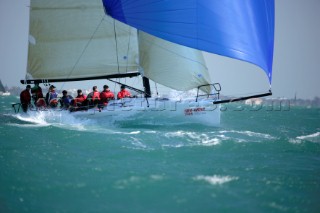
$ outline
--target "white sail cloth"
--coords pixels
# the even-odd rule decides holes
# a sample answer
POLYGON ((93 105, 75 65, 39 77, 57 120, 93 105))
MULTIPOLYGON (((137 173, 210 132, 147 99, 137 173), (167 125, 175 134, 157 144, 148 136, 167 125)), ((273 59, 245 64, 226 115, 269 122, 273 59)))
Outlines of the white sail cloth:
POLYGON ((109 17, 105 16, 102 4, 100 0, 57 0, 53 1, 49 0, 31 0, 30 17, 30 34, 34 41, 29 43, 28 65, 27 72, 31 78, 49 79, 54 78, 58 79, 100 76, 117 73, 124 73, 131 70, 137 70, 137 41, 136 30, 109 17))

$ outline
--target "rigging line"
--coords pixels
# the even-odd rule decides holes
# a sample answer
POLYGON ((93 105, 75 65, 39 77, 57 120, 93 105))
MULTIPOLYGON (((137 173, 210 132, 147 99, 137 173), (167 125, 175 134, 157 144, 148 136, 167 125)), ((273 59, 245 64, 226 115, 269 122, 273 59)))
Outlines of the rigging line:
MULTIPOLYGON (((114 33, 115 43, 116 47, 116 51, 117 65, 118 72, 120 75, 120 67, 119 63, 118 50, 117 34, 116 31, 116 24, 115 19, 113 19, 114 33)), ((117 80, 120 81, 120 79, 117 80)))
POLYGON ((114 33, 116 48, 116 55, 117 61, 118 73, 120 73, 119 57, 118 54, 118 45, 117 38, 116 27, 115 18, 114 21, 114 33))
MULTIPOLYGON (((130 46, 131 36, 131 32, 132 28, 130 26, 129 37, 128 46, 126 56, 126 74, 128 71, 128 58, 130 46)), ((125 78, 125 82, 126 84, 126 80, 125 78)))
POLYGON ((154 81, 156 92, 157 97, 159 95, 157 85, 156 81, 155 83, 154 81))
MULTIPOLYGON (((86 44, 83 50, 78 58, 76 62, 72 68, 70 72, 67 77, 67 79, 69 79, 71 75, 74 71, 76 67, 80 61, 85 52, 92 40, 94 36, 100 27, 102 23, 104 20, 105 16, 103 16, 100 22, 97 26, 90 38, 86 44)), ((60 89, 62 89, 64 87, 65 83, 64 81, 60 89)))
POLYGON ((129 35, 129 39, 127 51, 126 58, 126 72, 128 72, 128 59, 130 46, 131 38, 131 32, 132 28, 130 28, 129 35))

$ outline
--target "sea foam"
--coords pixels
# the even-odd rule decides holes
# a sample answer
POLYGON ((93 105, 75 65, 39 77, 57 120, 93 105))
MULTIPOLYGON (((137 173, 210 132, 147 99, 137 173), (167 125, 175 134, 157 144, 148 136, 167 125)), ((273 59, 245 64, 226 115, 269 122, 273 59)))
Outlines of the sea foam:
POLYGON ((228 182, 240 179, 238 177, 226 176, 222 176, 218 175, 208 176, 200 175, 195 177, 194 176, 193 180, 201 181, 205 181, 212 185, 221 185, 228 182))

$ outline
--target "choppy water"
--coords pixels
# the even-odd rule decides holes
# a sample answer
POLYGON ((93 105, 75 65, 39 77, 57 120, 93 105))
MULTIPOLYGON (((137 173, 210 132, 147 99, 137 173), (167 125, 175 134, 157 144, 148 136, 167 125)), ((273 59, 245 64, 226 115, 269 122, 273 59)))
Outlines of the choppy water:
POLYGON ((320 109, 309 109, 293 107, 283 110, 262 109, 257 111, 247 109, 239 110, 239 106, 225 105, 229 108, 222 113, 220 127, 190 124, 172 125, 162 117, 162 124, 156 125, 147 122, 138 124, 134 120, 112 123, 87 119, 77 119, 68 114, 32 113, 28 115, 15 115, 10 108, 10 104, 19 100, 15 97, 0 97, 0 212, 169 212, 320 212, 320 109))

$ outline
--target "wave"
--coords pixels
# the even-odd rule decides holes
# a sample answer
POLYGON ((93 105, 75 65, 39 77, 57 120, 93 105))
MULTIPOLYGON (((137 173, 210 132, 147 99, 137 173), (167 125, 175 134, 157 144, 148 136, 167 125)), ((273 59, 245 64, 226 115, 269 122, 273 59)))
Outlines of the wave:
POLYGON ((164 134, 165 137, 169 139, 172 138, 180 138, 186 140, 186 142, 189 142, 189 145, 194 145, 213 146, 218 145, 221 143, 221 139, 220 139, 214 135, 213 136, 213 137, 205 133, 197 132, 178 131, 174 132, 169 132, 164 134))
POLYGON ((307 141, 315 143, 320 143, 320 132, 318 132, 311 134, 307 135, 297 136, 296 138, 292 139, 293 138, 289 139, 289 141, 290 143, 299 144, 303 142, 303 141, 307 141))
POLYGON ((211 176, 197 175, 199 176, 194 177, 193 180, 200 181, 205 181, 212 185, 221 185, 231 181, 237 180, 239 179, 238 177, 226 176, 215 175, 211 176))
POLYGON ((218 131, 221 133, 236 133, 246 135, 252 137, 258 137, 266 139, 276 139, 276 137, 274 137, 268 134, 255 132, 249 131, 238 131, 232 130, 228 131, 224 130, 222 131, 218 131))
POLYGON ((303 140, 308 139, 315 138, 320 136, 320 132, 318 132, 316 133, 304 136, 299 136, 295 138, 303 140))
POLYGON ((270 141, 271 140, 275 140, 278 138, 268 134, 264 133, 254 132, 246 130, 247 131, 228 130, 222 130, 218 132, 221 134, 222 134, 221 137, 227 139, 233 140, 240 143, 245 142, 263 142, 266 140, 270 141))

